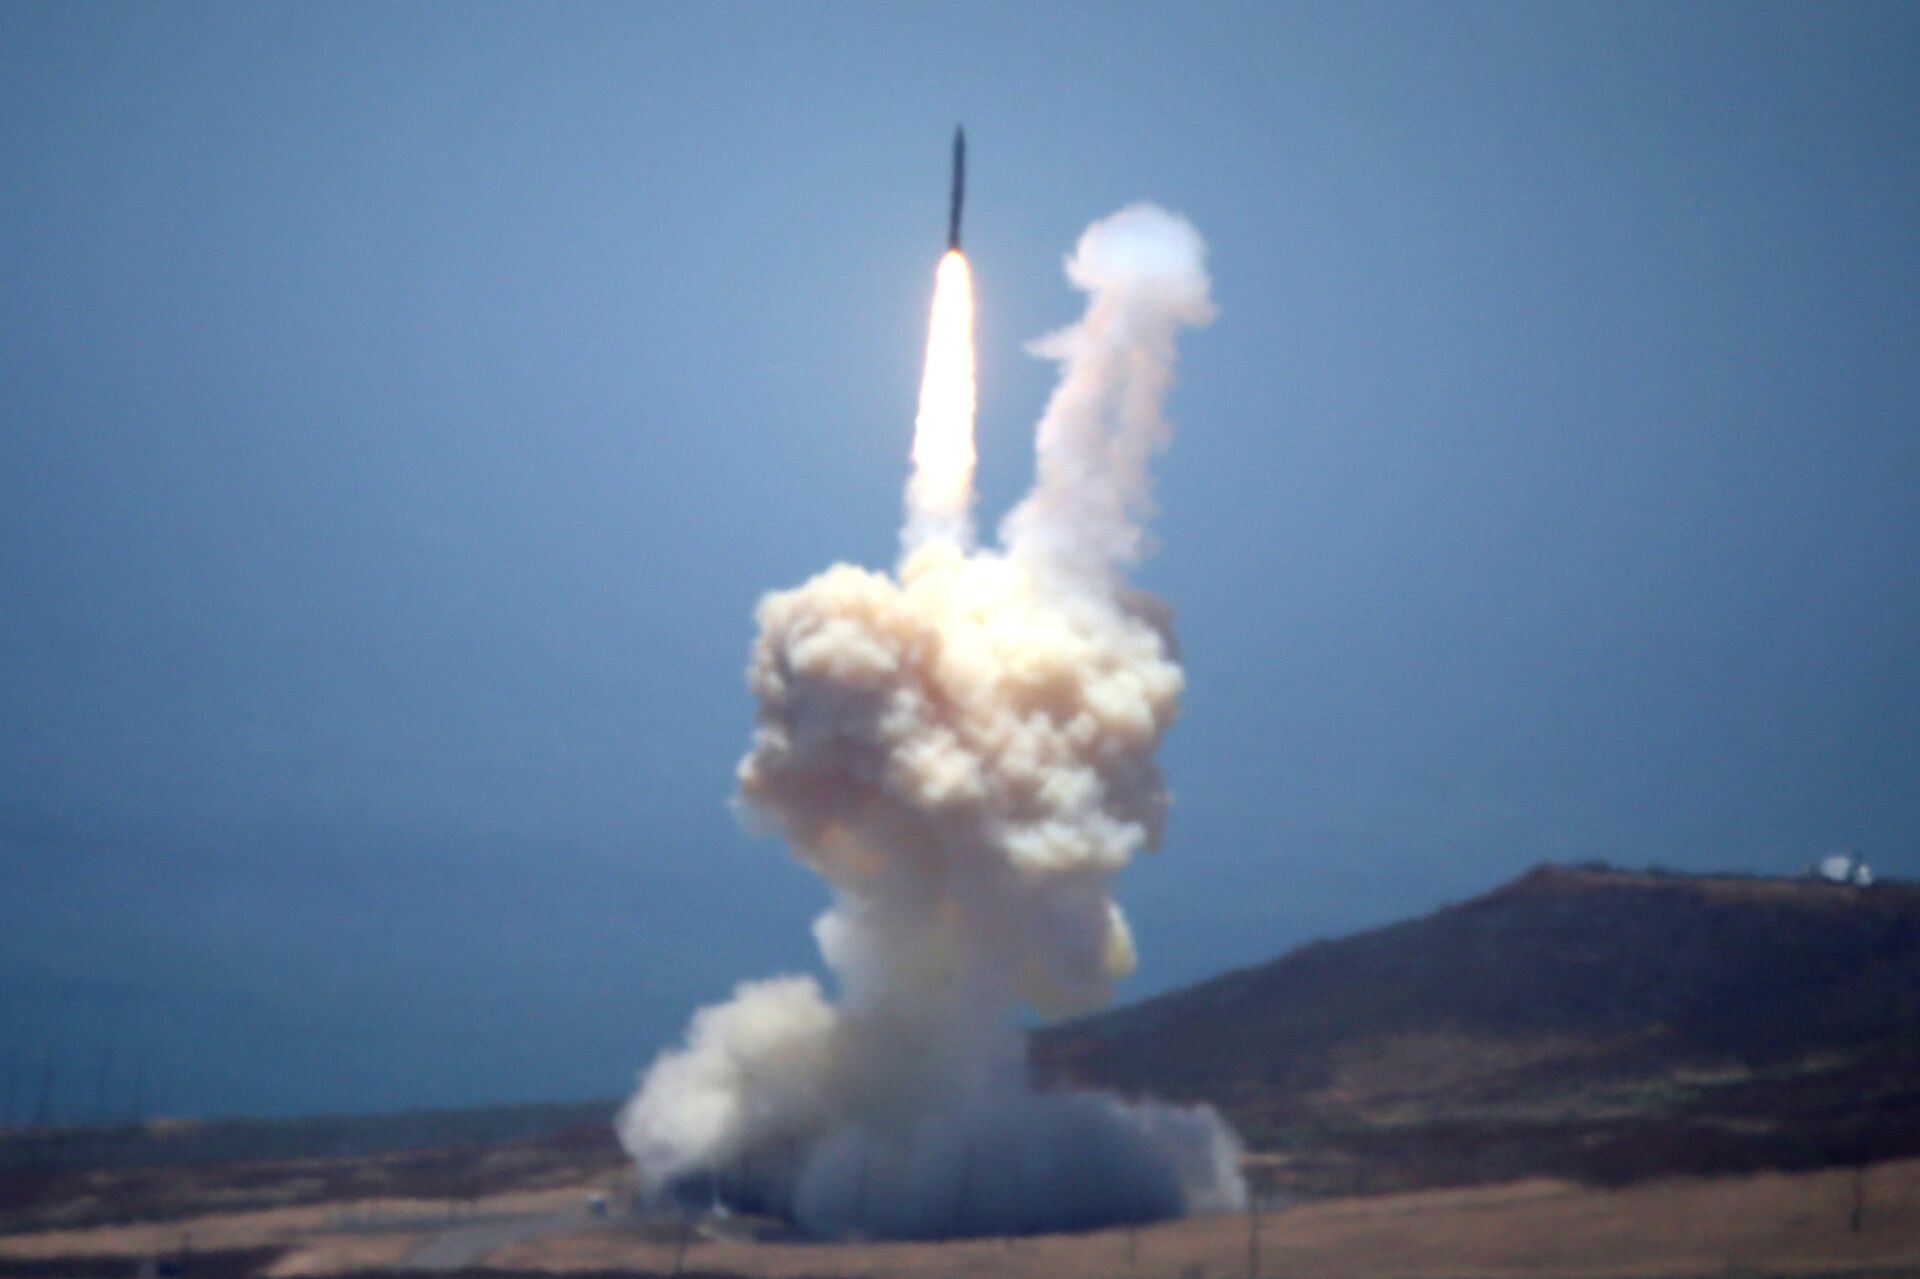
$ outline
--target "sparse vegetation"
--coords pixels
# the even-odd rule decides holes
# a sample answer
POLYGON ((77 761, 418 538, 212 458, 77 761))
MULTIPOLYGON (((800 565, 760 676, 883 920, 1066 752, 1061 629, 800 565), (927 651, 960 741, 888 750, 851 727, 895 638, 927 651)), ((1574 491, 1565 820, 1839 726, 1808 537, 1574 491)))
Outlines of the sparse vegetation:
POLYGON ((112 1168, 348 1157, 361 1158, 401 1151, 490 1144, 547 1137, 571 1129, 606 1125, 618 1103, 606 1101, 431 1109, 379 1114, 311 1116, 288 1118, 160 1119, 138 1124, 102 1127, 0 1129, 0 1172, 56 1168, 112 1168))
POLYGON ((1041 1035, 1041 1062, 1056 1074, 1224 1103, 1257 1147, 1245 1164, 1262 1212, 1084 1235, 924 1244, 796 1243, 742 1222, 597 1218, 588 1197, 626 1203, 632 1173, 609 1128, 612 1103, 328 1119, 157 1124, 108 1132, 0 1136, 0 1279, 128 1279, 137 1261, 194 1244, 186 1279, 413 1279, 409 1261, 465 1224, 538 1219, 542 1232, 490 1250, 471 1273, 493 1279, 683 1276, 687 1279, 925 1279, 1002 1274, 1028 1279, 1503 1276, 1898 1275, 1919 1269, 1920 1044, 1920 892, 1901 884, 1859 889, 1798 881, 1578 869, 1546 869, 1426 919, 1304 948, 1272 964, 1041 1035))
POLYGON ((1270 964, 1228 974, 1188 990, 1044 1032, 1036 1038, 1039 1067, 1052 1077, 1219 1104, 1256 1148, 1283 1156, 1266 1171, 1275 1186, 1306 1194, 1352 1194, 1554 1174, 1612 1186, 1659 1175, 1840 1166, 1920 1152, 1920 889, 1882 884, 1870 891, 1813 881, 1543 867, 1491 893, 1419 920, 1302 948, 1270 964))

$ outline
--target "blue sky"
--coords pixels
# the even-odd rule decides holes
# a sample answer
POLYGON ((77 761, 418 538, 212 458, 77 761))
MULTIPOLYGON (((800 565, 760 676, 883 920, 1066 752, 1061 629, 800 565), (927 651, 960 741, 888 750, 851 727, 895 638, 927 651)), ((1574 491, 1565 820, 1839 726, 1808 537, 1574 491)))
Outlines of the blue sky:
POLYGON ((59 1110, 78 1117, 123 1103, 144 1060, 150 1105, 177 1112, 282 1112, 616 1094, 693 1009, 743 978, 809 966, 820 884, 734 823, 726 802, 752 714, 741 679, 755 598, 839 560, 891 561, 954 122, 970 136, 967 242, 979 289, 983 511, 991 521, 1022 489, 1050 370, 1020 348, 1077 312, 1058 263, 1086 222, 1142 197, 1189 215, 1210 242, 1220 320, 1188 341, 1172 408, 1181 436, 1158 470, 1161 549, 1141 577, 1175 607, 1191 689, 1164 758, 1177 801, 1165 851, 1123 878, 1144 959, 1131 996, 1474 894, 1543 859, 1783 873, 1850 846, 1893 875, 1920 876, 1920 502, 1920 13, 1905 5, 9 6, 0 10, 0 1068, 26 1080, 53 1054, 59 1110))

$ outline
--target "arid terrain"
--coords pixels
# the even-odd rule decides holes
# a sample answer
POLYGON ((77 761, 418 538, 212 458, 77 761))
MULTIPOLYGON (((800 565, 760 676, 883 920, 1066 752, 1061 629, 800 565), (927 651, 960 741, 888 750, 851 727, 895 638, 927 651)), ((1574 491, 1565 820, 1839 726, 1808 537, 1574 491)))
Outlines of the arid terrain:
POLYGON ((155 1121, 113 1130, 0 1132, 0 1279, 398 1275, 694 1275, 824 1279, 834 1276, 1289 1277, 1920 1275, 1920 892, 1905 884, 1859 888, 1803 882, 1546 867, 1487 895, 1409 923, 1303 948, 1270 964, 1041 1034, 1036 1051, 1043 1077, 1218 1103, 1252 1142, 1243 1163, 1261 1210, 1084 1234, 912 1244, 797 1240, 779 1223, 713 1210, 685 1218, 636 1211, 633 1172, 611 1133, 612 1102, 307 1120, 155 1121))
POLYGON ((1325 1195, 1501 1182, 1542 1175, 1607 1186, 1667 1176, 1821 1168, 1920 1155, 1920 888, 1899 882, 1857 887, 1798 879, 1690 875, 1548 865, 1481 896, 1418 919, 1300 948, 1270 962, 1039 1034, 1035 1053, 1042 1076, 1219 1105, 1256 1149, 1278 1154, 1270 1176, 1294 1193, 1325 1195))
MULTIPOLYGON (((1665 1179, 1612 1189, 1538 1177, 1505 1184, 1303 1201, 1253 1214, 1191 1219, 1128 1231, 924 1244, 786 1241, 754 1237, 756 1222, 711 1216, 684 1222, 627 1215, 627 1170, 603 1167, 540 1189, 498 1188, 458 1200, 404 1197, 322 1198, 281 1206, 65 1229, 24 1229, 0 1237, 0 1277, 135 1276, 144 1261, 176 1261, 194 1279, 468 1272, 504 1279, 531 1274, 737 1275, 768 1279, 839 1276, 1014 1276, 1044 1279, 1137 1275, 1159 1279, 1264 1276, 1622 1276, 1920 1274, 1920 1161, 1907 1159, 1850 1170, 1665 1179), (595 1197, 605 1197, 610 1215, 595 1216, 595 1197)), ((283 1167, 280 1191, 290 1200, 303 1200, 312 1185, 345 1184, 322 1167, 283 1167)))

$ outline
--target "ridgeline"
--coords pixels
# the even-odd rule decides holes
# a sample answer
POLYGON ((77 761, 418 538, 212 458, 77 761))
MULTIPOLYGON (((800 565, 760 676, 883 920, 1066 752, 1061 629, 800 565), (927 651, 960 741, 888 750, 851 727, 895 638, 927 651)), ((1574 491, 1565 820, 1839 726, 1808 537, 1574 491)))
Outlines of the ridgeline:
POLYGON ((1483 896, 1419 919, 1300 948, 1278 959, 1134 1005, 1038 1032, 1033 1051, 1041 1078, 1216 1104, 1260 1152, 1266 1180, 1304 1194, 1347 1193, 1502 1180, 1539 1173, 1613 1184, 1662 1175, 1844 1165, 1920 1152, 1920 886, 1892 882, 1863 888, 1812 881, 1545 866, 1483 896))

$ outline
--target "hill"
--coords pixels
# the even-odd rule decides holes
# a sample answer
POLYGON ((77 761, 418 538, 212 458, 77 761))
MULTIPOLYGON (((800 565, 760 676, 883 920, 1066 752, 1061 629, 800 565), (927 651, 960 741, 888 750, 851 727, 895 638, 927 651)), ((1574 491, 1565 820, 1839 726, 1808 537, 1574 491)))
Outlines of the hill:
POLYGON ((1546 1173, 1611 1184, 1671 1173, 1822 1167, 1920 1152, 1920 887, 1889 882, 1865 889, 1804 881, 1628 872, 1591 867, 1541 867, 1490 893, 1420 919, 1297 949, 1278 960, 1035 1035, 1035 1064, 1042 1078, 1214 1103, 1230 1114, 1280 1185, 1319 1194, 1470 1183, 1546 1173))
POLYGON ((364 1114, 285 1117, 166 1118, 116 1126, 57 1128, 0 1128, 0 1175, 20 1170, 120 1168, 333 1158, 367 1158, 400 1152, 499 1145, 609 1128, 616 1100, 584 1102, 525 1103, 364 1114))
POLYGON ((302 1205, 396 1199, 465 1203, 485 1195, 539 1192, 628 1167, 610 1126, 615 1103, 528 1104, 361 1115, 286 1118, 164 1119, 114 1128, 0 1130, 0 1235, 29 1230, 85 1228, 120 1222, 182 1220, 217 1211, 274 1211, 302 1205))

